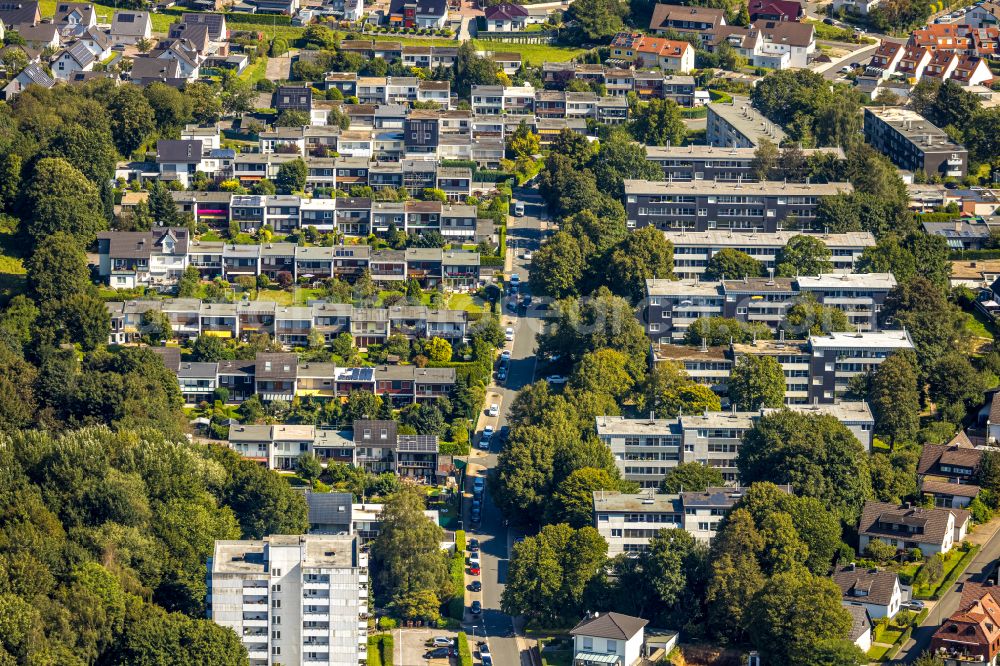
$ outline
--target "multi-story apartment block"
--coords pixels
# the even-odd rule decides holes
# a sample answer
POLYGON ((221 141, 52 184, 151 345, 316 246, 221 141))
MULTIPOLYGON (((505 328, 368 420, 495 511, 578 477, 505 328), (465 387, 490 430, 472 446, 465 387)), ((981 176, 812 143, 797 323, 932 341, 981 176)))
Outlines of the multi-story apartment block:
MULTIPOLYGON (((668 343, 682 340, 691 324, 703 317, 727 317, 743 322, 761 322, 776 331, 783 323, 787 310, 805 296, 810 296, 822 304, 843 310, 853 326, 861 330, 877 329, 877 316, 890 290, 897 285, 892 273, 858 274, 837 273, 793 278, 750 278, 716 281, 648 279, 646 283, 647 306, 646 315, 647 333, 654 342, 668 343)), ((786 330, 795 337, 806 332, 786 330)))
POLYGON ((810 401, 825 403, 832 402, 848 392, 850 380, 856 376, 874 370, 891 354, 898 351, 915 349, 907 330, 874 332, 842 333, 835 332, 822 336, 810 336, 809 343, 811 351, 810 368, 810 401))
MULTIPOLYGON (((753 165, 756 149, 752 148, 719 148, 715 146, 690 145, 686 146, 647 146, 647 160, 658 163, 663 169, 665 181, 726 181, 747 182, 756 180, 753 165)), ((803 155, 828 154, 844 159, 844 153, 839 147, 803 149, 803 155)))
POLYGON ((688 182, 624 180, 627 226, 632 229, 653 226, 665 231, 672 230, 706 231, 715 229, 772 233, 783 229, 791 220, 797 228, 813 229, 818 205, 822 198, 853 191, 851 183, 792 183, 772 181, 756 182, 742 182, 694 181, 688 182))
POLYGON ((744 356, 768 356, 775 359, 780 366, 785 378, 784 403, 790 405, 803 405, 809 402, 809 391, 811 351, 807 340, 786 340, 782 331, 778 340, 756 340, 751 343, 733 343, 730 347, 730 355, 734 363, 744 356))
MULTIPOLYGON (((696 462, 718 469, 728 485, 736 483, 739 477, 736 460, 743 437, 761 416, 776 411, 766 409, 759 412, 708 412, 697 415, 683 415, 673 418, 629 418, 618 416, 597 416, 596 421, 597 437, 609 448, 623 477, 645 488, 656 488, 670 470, 682 463, 696 462)), ((871 449, 874 420, 866 402, 839 402, 828 404, 804 405, 788 405, 788 409, 803 413, 832 415, 841 420, 867 449, 871 449)))
MULTIPOLYGON (((681 279, 700 279, 710 259, 719 251, 729 248, 748 254, 762 263, 766 269, 776 269, 776 258, 792 237, 801 233, 796 231, 782 231, 771 233, 757 233, 726 231, 716 229, 701 232, 687 231, 665 231, 664 235, 674 248, 674 275, 681 279)), ((848 273, 852 272, 864 249, 876 245, 874 236, 868 232, 849 232, 841 234, 824 234, 815 236, 830 250, 834 273, 848 273)))
MULTIPOLYGON (((742 497, 747 489, 738 487, 709 488, 701 492, 683 492, 676 494, 655 494, 648 490, 634 494, 626 494, 615 491, 595 491, 593 495, 594 526, 608 544, 608 555, 612 557, 624 553, 639 553, 646 549, 650 540, 662 529, 683 529, 691 534, 702 543, 708 543, 714 537, 723 518, 742 497)), ((782 487, 787 492, 791 491, 788 487, 782 487)))
POLYGON ((219 625, 234 630, 247 650, 250 666, 305 665, 328 666, 362 666, 367 663, 367 632, 369 584, 367 553, 363 552, 355 538, 329 535, 270 535, 261 540, 233 541, 216 541, 208 566, 208 616, 219 625))
POLYGON ((915 172, 920 170, 929 176, 963 177, 967 174, 968 152, 964 147, 953 140, 941 129, 935 126, 914 111, 896 107, 881 108, 866 108, 864 116, 864 131, 866 142, 888 157, 900 168, 915 172))
POLYGON ((707 105, 708 110, 706 136, 708 145, 727 148, 755 148, 764 140, 768 140, 777 145, 782 143, 787 136, 782 128, 765 117, 751 105, 749 99, 734 97, 731 103, 715 103, 707 105))
POLYGON ((726 347, 704 345, 700 347, 659 343, 653 342, 651 346, 651 361, 654 367, 667 364, 682 368, 691 380, 708 387, 720 395, 725 395, 728 390, 727 384, 730 376, 733 362, 726 347))

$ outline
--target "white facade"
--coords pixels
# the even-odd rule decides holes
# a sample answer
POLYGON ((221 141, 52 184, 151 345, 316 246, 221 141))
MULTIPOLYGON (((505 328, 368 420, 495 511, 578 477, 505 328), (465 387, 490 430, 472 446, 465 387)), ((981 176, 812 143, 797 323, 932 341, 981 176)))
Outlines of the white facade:
POLYGON ((614 655, 619 657, 618 666, 632 666, 638 662, 641 656, 641 651, 643 643, 643 631, 639 632, 627 640, 606 638, 584 635, 574 635, 574 654, 584 653, 593 654, 614 655))
POLYGON ((209 565, 208 615, 219 625, 233 629, 248 649, 250 666, 363 666, 367 660, 368 577, 367 555, 359 551, 356 540, 351 537, 309 535, 273 536, 258 541, 217 541, 209 565))

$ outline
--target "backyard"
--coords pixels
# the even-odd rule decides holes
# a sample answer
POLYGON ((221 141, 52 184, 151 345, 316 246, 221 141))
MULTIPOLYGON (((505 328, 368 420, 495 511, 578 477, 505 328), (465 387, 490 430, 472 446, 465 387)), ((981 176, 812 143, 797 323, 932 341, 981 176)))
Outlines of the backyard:
POLYGON ((572 662, 572 639, 565 637, 547 637, 538 639, 538 643, 542 666, 571 666, 572 662))

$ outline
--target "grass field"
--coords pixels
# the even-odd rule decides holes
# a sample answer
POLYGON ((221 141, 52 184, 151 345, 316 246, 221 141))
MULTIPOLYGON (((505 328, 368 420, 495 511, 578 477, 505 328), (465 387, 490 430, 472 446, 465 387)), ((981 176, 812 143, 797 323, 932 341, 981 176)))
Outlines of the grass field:
POLYGON ((266 77, 266 71, 268 60, 269 59, 265 56, 258 58, 256 62, 248 67, 239 75, 241 79, 248 81, 251 85, 255 85, 259 81, 266 77))
POLYGON ((892 648, 892 646, 874 645, 867 653, 868 658, 874 661, 880 661, 884 659, 886 655, 892 648))
POLYGON ((470 312, 483 312, 483 303, 481 299, 467 294, 457 293, 452 295, 448 302, 448 308, 454 310, 464 310, 470 312))
POLYGON ((292 292, 279 289, 262 289, 257 291, 255 300, 273 302, 281 306, 304 305, 310 300, 322 299, 322 290, 298 287, 295 287, 292 292))

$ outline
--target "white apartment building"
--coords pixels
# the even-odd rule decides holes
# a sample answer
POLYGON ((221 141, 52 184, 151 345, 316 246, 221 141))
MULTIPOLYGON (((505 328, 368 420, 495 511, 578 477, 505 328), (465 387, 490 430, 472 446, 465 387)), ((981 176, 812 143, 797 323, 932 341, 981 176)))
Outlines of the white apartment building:
POLYGON ((315 535, 272 535, 262 540, 217 541, 208 565, 208 616, 220 625, 235 630, 248 650, 250 666, 364 666, 367 662, 368 575, 367 554, 360 551, 354 537, 315 535))

